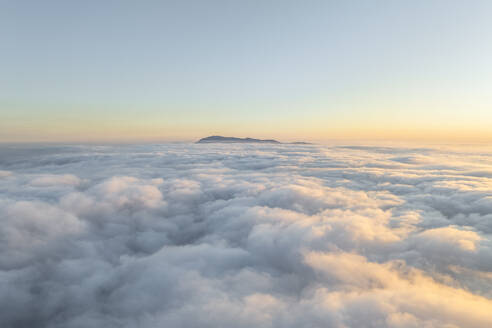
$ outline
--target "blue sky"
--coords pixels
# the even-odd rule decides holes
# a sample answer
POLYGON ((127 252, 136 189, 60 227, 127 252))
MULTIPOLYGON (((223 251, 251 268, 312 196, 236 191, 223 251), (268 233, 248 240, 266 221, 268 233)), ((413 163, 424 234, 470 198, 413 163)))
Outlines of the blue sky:
POLYGON ((485 1, 29 1, 0 1, 0 141, 141 140, 189 140, 209 134, 230 134, 316 140, 336 138, 395 138, 492 139, 489 127, 492 123, 492 22, 492 2, 485 1))

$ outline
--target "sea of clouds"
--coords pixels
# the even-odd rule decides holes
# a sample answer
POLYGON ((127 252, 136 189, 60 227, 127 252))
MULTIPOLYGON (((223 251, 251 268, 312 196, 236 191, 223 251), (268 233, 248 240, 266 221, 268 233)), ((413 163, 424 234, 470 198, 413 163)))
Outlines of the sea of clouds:
POLYGON ((54 146, 0 145, 0 328, 33 327, 144 327, 492 327, 492 152, 483 150, 403 147, 379 147, 302 145, 169 144, 165 145, 101 146, 54 146))

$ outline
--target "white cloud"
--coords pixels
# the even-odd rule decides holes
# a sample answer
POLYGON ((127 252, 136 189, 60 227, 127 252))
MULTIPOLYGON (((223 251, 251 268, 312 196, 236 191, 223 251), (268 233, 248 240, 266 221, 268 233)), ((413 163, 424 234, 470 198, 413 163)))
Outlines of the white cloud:
POLYGON ((78 186, 81 182, 79 178, 72 174, 54 175, 56 174, 43 174, 36 177, 30 181, 30 186, 41 187, 47 187, 63 185, 72 186, 78 186))
POLYGON ((0 170, 0 178, 5 178, 11 176, 12 174, 11 172, 4 170, 0 170))
POLYGON ((425 230, 416 236, 416 242, 418 247, 430 248, 434 249, 442 247, 443 249, 456 248, 466 251, 475 251, 477 243, 482 239, 476 232, 458 229, 452 226, 445 227, 425 230))
POLYGON ((451 149, 277 145, 171 145, 48 147, 28 148, 4 153, 0 165, 0 326, 7 327, 277 327, 492 327, 492 240, 492 176, 492 155, 451 149))

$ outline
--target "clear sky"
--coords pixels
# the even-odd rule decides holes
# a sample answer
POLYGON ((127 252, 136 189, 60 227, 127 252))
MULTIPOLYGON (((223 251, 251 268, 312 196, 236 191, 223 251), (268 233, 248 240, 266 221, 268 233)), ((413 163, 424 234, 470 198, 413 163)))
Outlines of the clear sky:
POLYGON ((0 141, 78 141, 191 140, 212 134, 306 140, 351 139, 363 138, 465 140, 492 141, 492 1, 415 0, 411 1, 267 1, 228 0, 218 1, 48 1, 0 0, 0 141))

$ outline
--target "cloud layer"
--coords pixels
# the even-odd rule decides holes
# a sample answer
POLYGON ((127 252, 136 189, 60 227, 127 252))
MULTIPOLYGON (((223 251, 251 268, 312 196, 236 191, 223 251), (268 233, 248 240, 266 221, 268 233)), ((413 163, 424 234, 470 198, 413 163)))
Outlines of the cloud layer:
POLYGON ((336 147, 309 145, 203 145, 171 144, 131 146, 0 146, 0 327, 380 327, 492 327, 492 153, 480 150, 382 147, 336 147))

